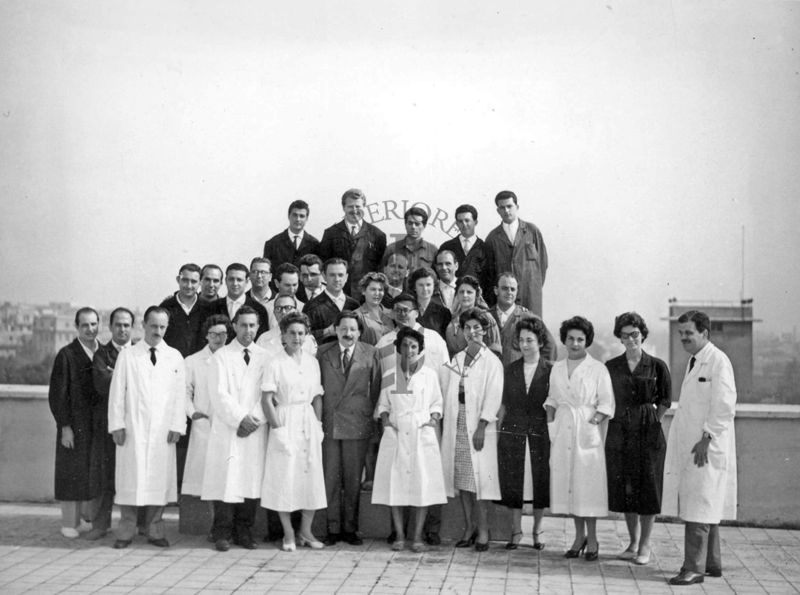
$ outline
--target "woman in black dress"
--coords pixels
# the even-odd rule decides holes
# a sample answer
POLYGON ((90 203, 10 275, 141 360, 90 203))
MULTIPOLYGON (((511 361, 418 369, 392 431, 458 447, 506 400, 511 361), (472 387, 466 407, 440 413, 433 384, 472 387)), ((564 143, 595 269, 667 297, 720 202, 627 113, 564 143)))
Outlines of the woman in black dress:
POLYGON ((547 337, 546 327, 540 319, 529 318, 520 320, 516 326, 516 334, 523 357, 505 367, 504 386, 501 411, 499 415, 498 462, 502 504, 512 509, 512 536, 505 549, 516 550, 522 537, 521 520, 523 502, 533 502, 534 511, 533 547, 540 551, 546 545, 539 540, 544 509, 550 505, 549 470, 550 445, 546 412, 543 405, 548 395, 551 363, 540 357, 540 350, 547 337))
POLYGON ((609 510, 624 513, 630 537, 630 545, 617 557, 648 565, 651 556, 650 537, 655 517, 661 511, 662 482, 666 442, 661 426, 661 420, 671 404, 671 382, 669 370, 665 362, 644 352, 641 345, 648 336, 648 329, 642 317, 634 312, 625 312, 615 319, 614 333, 625 347, 625 353, 608 361, 606 365, 611 377, 616 403, 615 416, 610 421, 605 445, 608 483, 609 510))

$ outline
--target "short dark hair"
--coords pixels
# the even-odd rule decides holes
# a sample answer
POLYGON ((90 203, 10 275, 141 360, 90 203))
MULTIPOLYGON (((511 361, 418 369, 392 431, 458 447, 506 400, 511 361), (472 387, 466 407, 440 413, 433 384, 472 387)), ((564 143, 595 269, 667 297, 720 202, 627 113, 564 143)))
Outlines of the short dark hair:
POLYGON ((474 220, 477 222, 478 218, 478 214, 477 209, 473 206, 469 204, 462 204, 456 208, 454 216, 456 218, 459 214, 468 213, 472 214, 474 220))
POLYGON ((453 262, 456 263, 458 262, 457 258, 455 254, 452 250, 444 249, 440 249, 436 254, 434 260, 434 264, 437 265, 439 264, 438 261, 439 256, 444 254, 448 254, 453 257, 453 262))
POLYGON ((259 313, 255 309, 250 306, 243 305, 235 312, 232 322, 235 325, 240 317, 243 315, 254 314, 259 322, 261 322, 259 313))
POLYGON ((498 205, 500 201, 505 200, 510 198, 513 199, 514 204, 518 206, 518 202, 516 194, 512 191, 508 190, 504 190, 499 192, 496 196, 494 200, 495 204, 498 205))
POLYGON ((526 330, 534 334, 537 338, 540 347, 544 347, 547 342, 547 330, 543 321, 539 318, 527 317, 518 321, 515 327, 515 336, 518 340, 521 332, 521 331, 526 330))
POLYGON ((170 314, 168 310, 160 306, 156 305, 150 305, 145 311, 143 318, 143 322, 146 324, 148 320, 150 315, 154 313, 157 314, 166 314, 169 321, 170 317, 170 314))
POLYGON ((291 214, 292 210, 305 210, 310 215, 310 209, 308 203, 302 200, 293 200, 289 205, 288 209, 287 214, 291 214))
POLYGON ((403 341, 407 337, 417 341, 419 345, 419 350, 420 352, 424 351, 425 339, 423 333, 410 327, 402 327, 397 333, 394 343, 397 352, 400 352, 400 347, 403 341))
POLYGON ((299 259, 298 264, 300 266, 305 266, 309 267, 314 265, 318 265, 322 268, 323 263, 321 258, 315 254, 305 254, 299 259))
POLYGON ((356 321, 359 332, 363 334, 363 323, 361 317, 355 312, 351 310, 343 310, 338 313, 335 319, 334 327, 338 327, 341 321, 345 319, 351 319, 356 321))
POLYGON ((83 307, 78 309, 75 315, 74 321, 76 328, 79 324, 80 315, 84 314, 93 313, 99 322, 100 318, 98 312, 94 308, 90 307, 83 307))
POLYGON ((215 314, 208 317, 204 322, 202 328, 202 335, 206 337, 211 327, 218 325, 224 325, 226 329, 226 332, 229 336, 233 331, 231 321, 226 315, 220 314, 215 314))
POLYGON ((249 278, 250 273, 248 268, 242 263, 235 262, 228 265, 225 271, 225 277, 232 271, 239 271, 245 273, 246 278, 249 278))
POLYGON ((336 265, 343 265, 347 268, 348 262, 342 258, 336 257, 332 257, 327 260, 323 263, 322 272, 327 274, 328 267, 336 265))
POLYGON ((279 282, 280 282, 282 275, 287 273, 292 274, 297 274, 299 279, 300 272, 299 268, 293 264, 286 262, 288 263, 283 263, 276 268, 273 277, 279 282))
POLYGON ((459 317, 459 327, 463 329, 464 325, 470 320, 475 320, 479 322, 484 331, 488 331, 491 325, 488 314, 482 308, 472 307, 474 308, 469 308, 461 313, 459 317))
POLYGON ((435 272, 429 268, 425 267, 421 267, 412 272, 407 285, 412 293, 416 293, 416 282, 421 279, 428 278, 432 278, 435 282, 438 278, 435 272))
POLYGON ((679 316, 678 323, 682 323, 693 322, 697 331, 701 333, 704 331, 708 331, 708 335, 710 338, 710 318, 705 312, 697 310, 689 310, 679 316))
POLYGON ((342 206, 344 206, 347 199, 362 199, 366 203, 366 197, 362 190, 356 188, 352 188, 345 191, 342 196, 341 201, 342 206))
POLYGON ((643 318, 639 314, 634 311, 622 313, 614 319, 615 321, 613 333, 616 338, 621 338, 621 329, 626 326, 632 326, 636 328, 641 332, 643 341, 648 337, 649 330, 643 318))
POLYGON ((179 270, 179 275, 185 271, 195 273, 202 274, 202 270, 197 264, 193 263, 186 263, 181 266, 179 270))
POLYGON ((223 274, 223 270, 218 265, 214 264, 207 264, 202 267, 201 272, 201 279, 205 277, 207 269, 215 269, 219 271, 222 278, 223 274))
MULTIPOLYGON (((252 259, 250 265, 250 270, 256 264, 267 264, 270 268, 270 273, 272 270, 272 264, 271 260, 265 257, 257 256, 252 259)), ((249 269, 248 272, 249 274, 249 269)))
POLYGON ((117 307, 111 312, 109 320, 109 324, 113 326, 115 316, 120 313, 127 313, 131 318, 131 324, 133 324, 135 320, 135 316, 133 312, 129 309, 125 307, 117 307))
POLYGON ((416 206, 414 206, 406 210, 404 214, 404 223, 408 221, 409 216, 416 216, 421 217, 422 221, 423 227, 427 225, 429 215, 426 210, 416 206))
POLYGON ((592 345, 594 337, 594 329, 592 323, 582 316, 575 316, 562 322, 560 329, 560 339, 563 345, 566 341, 567 333, 571 330, 577 330, 583 332, 586 337, 586 348, 592 345))
POLYGON ((407 292, 402 292, 396 296, 392 302, 392 307, 399 302, 410 302, 415 310, 418 310, 419 308, 416 297, 412 294, 407 292))
POLYGON ((282 318, 279 324, 279 326, 281 333, 285 333, 290 325, 298 323, 303 325, 308 333, 310 327, 309 318, 304 314, 300 312, 291 312, 282 318))

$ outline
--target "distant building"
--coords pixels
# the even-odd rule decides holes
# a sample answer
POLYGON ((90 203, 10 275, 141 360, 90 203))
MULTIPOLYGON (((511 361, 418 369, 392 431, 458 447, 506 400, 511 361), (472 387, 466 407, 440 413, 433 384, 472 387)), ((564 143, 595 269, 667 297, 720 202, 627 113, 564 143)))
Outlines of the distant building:
POLYGON ((36 359, 41 359, 56 352, 69 343, 77 336, 74 321, 74 314, 58 313, 51 311, 39 315, 34 321, 33 332, 30 348, 32 356, 36 359))
POLYGON ((701 310, 710 317, 710 340, 728 356, 733 366, 737 390, 742 401, 752 391, 754 362, 753 349, 753 323, 761 320, 753 318, 753 299, 747 299, 736 302, 721 302, 701 301, 679 302, 674 298, 669 301, 669 325, 670 333, 669 364, 674 387, 673 398, 677 399, 690 356, 683 348, 677 332, 678 320, 680 315, 690 310, 701 310))

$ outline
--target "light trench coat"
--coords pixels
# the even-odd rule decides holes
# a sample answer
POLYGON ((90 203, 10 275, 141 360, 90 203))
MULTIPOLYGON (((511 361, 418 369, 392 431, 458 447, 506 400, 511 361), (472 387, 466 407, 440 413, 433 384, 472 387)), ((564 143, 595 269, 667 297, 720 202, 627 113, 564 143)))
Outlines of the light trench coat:
POLYGON ((190 420, 197 411, 207 414, 208 418, 202 418, 192 421, 191 431, 184 470, 181 493, 191 495, 200 496, 202 484, 208 440, 210 433, 212 412, 208 382, 208 375, 211 358, 213 354, 207 344, 203 349, 185 359, 186 375, 186 415, 190 420))
POLYGON ((388 411, 390 421, 398 430, 385 426, 382 436, 376 466, 372 496, 372 503, 394 506, 424 506, 447 503, 439 444, 435 428, 431 426, 420 427, 429 422, 433 413, 442 413, 442 397, 437 374, 428 368, 423 366, 409 378, 406 393, 395 393, 391 387, 381 392, 377 408, 377 416, 388 411))
POLYGON ((126 432, 125 444, 116 446, 115 486, 116 490, 115 502, 120 505, 139 506, 162 506, 177 500, 176 446, 167 442, 170 430, 184 435, 186 428, 185 405, 185 372, 184 361, 180 353, 162 341, 156 348, 156 366, 151 363, 149 345, 143 340, 120 352, 114 369, 109 392, 108 433, 124 428, 126 432))
POLYGON ((567 360, 560 360, 553 365, 550 376, 550 393, 544 404, 556 410, 555 419, 548 427, 551 442, 550 457, 550 503, 551 512, 586 517, 600 517, 608 515, 608 492, 604 443, 609 418, 614 416, 615 402, 610 376, 605 365, 587 354, 585 359, 574 369, 570 379, 568 375, 567 360), (608 416, 601 424, 596 425, 589 422, 597 411, 608 416))
POLYGON ((737 396, 732 365, 726 355, 710 342, 695 355, 696 361, 693 369, 685 374, 676 411, 670 427, 666 454, 662 506, 662 514, 676 516, 688 522, 717 524, 723 519, 735 520, 737 503, 737 467, 735 443, 734 420, 737 396), (708 463, 702 467, 695 466, 691 450, 705 431, 713 435, 708 447, 708 463))
POLYGON ((248 346, 250 361, 249 365, 245 364, 242 345, 235 338, 231 343, 219 349, 211 358, 209 374, 210 394, 213 414, 204 469, 201 496, 202 500, 214 500, 232 503, 242 502, 246 498, 258 498, 260 494, 267 437, 266 418, 261 406, 261 384, 265 360, 265 351, 253 342, 248 346), (258 420, 259 426, 253 433, 243 438, 236 435, 240 423, 249 414, 258 420))
MULTIPOLYGON (((504 379, 503 367, 500 359, 485 346, 480 350, 480 355, 467 370, 464 382, 466 422, 473 469, 476 483, 476 497, 480 500, 497 500, 501 499, 497 454, 497 415, 501 405, 504 379), (476 451, 471 443, 480 419, 487 420, 484 445, 481 451, 476 451)), ((440 381, 444 397, 443 430, 441 448, 446 491, 449 497, 455 497, 455 454, 457 419, 459 406, 458 396, 460 375, 459 371, 464 369, 465 351, 456 354, 449 364, 440 367, 440 381)))

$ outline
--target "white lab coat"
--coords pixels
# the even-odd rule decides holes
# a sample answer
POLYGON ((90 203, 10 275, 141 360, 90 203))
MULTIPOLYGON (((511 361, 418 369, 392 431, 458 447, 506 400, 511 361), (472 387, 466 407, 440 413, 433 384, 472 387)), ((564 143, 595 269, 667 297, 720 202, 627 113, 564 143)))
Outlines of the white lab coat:
POLYGON ((191 430, 185 463, 181 493, 191 495, 200 496, 209 436, 210 432, 212 411, 208 381, 208 376, 211 358, 213 354, 207 344, 201 351, 191 355, 185 359, 186 375, 186 416, 190 419, 198 411, 210 417, 193 420, 191 430))
POLYGON ((177 500, 176 446, 167 442, 170 430, 184 435, 186 429, 185 406, 185 372, 184 361, 180 353, 162 341, 156 347, 156 366, 151 363, 149 345, 143 340, 119 353, 109 390, 108 425, 109 434, 118 429, 126 429, 125 445, 116 447, 115 487, 117 504, 133 506, 162 506, 177 500))
POLYGON ((429 422, 433 412, 441 415, 443 402, 437 374, 423 366, 410 377, 406 393, 395 393, 392 388, 381 391, 376 413, 389 412, 389 420, 398 430, 388 427, 384 428, 377 459, 371 503, 395 506, 425 506, 447 503, 438 438, 434 427, 421 425, 429 422))
POLYGON ((555 420, 548 426, 551 443, 550 456, 550 468, 551 512, 586 517, 600 517, 608 515, 608 502, 607 479, 604 442, 609 418, 613 416, 615 409, 615 401, 610 376, 605 365, 587 354, 586 358, 573 370, 572 377, 568 377, 567 359, 559 361, 553 365, 550 376, 550 393, 544 404, 556 409, 555 420), (589 423, 597 411, 608 416, 600 425, 589 423))
POLYGON ((721 350, 709 342, 695 355, 696 361, 693 369, 685 374, 676 411, 669 432, 665 464, 662 506, 662 514, 676 516, 688 522, 717 524, 723 519, 735 519, 737 503, 737 467, 735 443, 734 420, 737 396, 733 369, 729 359, 721 350), (694 464, 691 450, 705 431, 713 435, 708 448, 708 463, 701 468, 694 464))
POLYGON ((211 358, 209 378, 210 393, 213 412, 201 492, 201 499, 234 503, 241 502, 246 498, 258 498, 260 494, 267 437, 266 418, 261 406, 261 384, 266 357, 265 351, 253 342, 248 346, 250 361, 249 365, 245 364, 242 344, 235 338, 231 343, 219 349, 211 358), (236 436, 240 423, 248 414, 259 420, 259 428, 245 438, 236 436))
MULTIPOLYGON (((485 345, 467 371, 464 382, 466 422, 477 492, 476 497, 480 500, 499 500, 501 496, 499 481, 497 453, 497 417, 502 401, 504 378, 502 363, 485 345), (481 418, 487 421, 484 445, 481 451, 476 451, 472 444, 472 437, 481 418)), ((460 375, 458 371, 464 368, 465 351, 461 351, 454 356, 450 363, 439 368, 440 382, 444 397, 444 410, 441 448, 446 491, 449 497, 455 497, 455 451, 459 403, 458 398, 460 375)))

